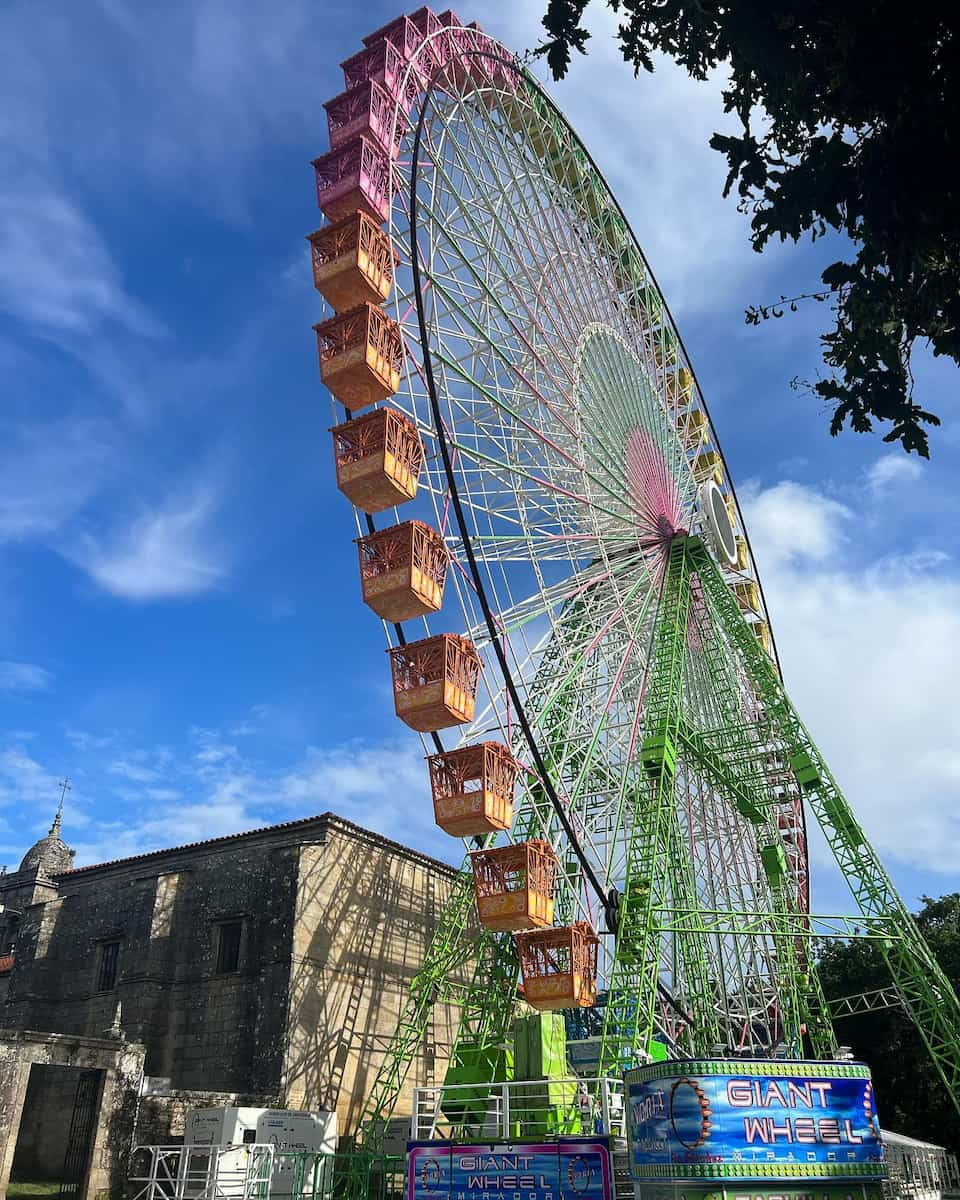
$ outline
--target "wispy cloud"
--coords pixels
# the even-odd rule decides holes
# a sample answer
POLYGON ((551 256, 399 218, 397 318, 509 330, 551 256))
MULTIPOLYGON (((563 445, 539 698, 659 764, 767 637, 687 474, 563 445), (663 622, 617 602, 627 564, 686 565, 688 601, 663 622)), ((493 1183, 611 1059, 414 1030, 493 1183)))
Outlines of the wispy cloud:
POLYGON ((53 677, 49 671, 35 664, 11 661, 0 661, 0 691, 9 692, 33 692, 42 691, 49 687, 53 677))
POLYGON ((116 775, 135 783, 154 783, 158 777, 158 773, 155 769, 127 759, 118 759, 110 763, 107 769, 111 774, 116 775))
POLYGON ((64 732, 67 741, 76 749, 83 753, 93 750, 100 750, 110 746, 116 740, 113 734, 95 734, 90 731, 68 728, 64 732))
POLYGON ((229 556, 225 546, 214 530, 214 520, 219 504, 219 492, 214 484, 198 484, 188 495, 176 498, 159 508, 145 512, 129 524, 116 528, 101 537, 87 531, 62 548, 65 557, 84 569, 102 590, 125 599, 143 601, 198 595, 222 583, 229 569, 229 556))
POLYGON ((103 322, 114 323, 135 335, 153 337, 163 332, 162 324, 125 290, 117 265, 93 223, 51 180, 35 176, 7 177, 0 191, 0 309, 39 333, 85 335, 93 334, 103 322))
MULTIPOLYGON (((259 147, 273 137, 299 130, 306 139, 314 128, 318 64, 313 36, 316 10, 305 0, 292 0, 269 6, 213 0, 175 0, 161 9, 116 0, 44 13, 28 5, 7 6, 1 43, 11 48, 7 57, 0 53, 0 69, 9 64, 6 89, 0 81, 0 96, 11 115, 11 134, 31 153, 39 155, 53 141, 70 170, 98 189, 117 172, 134 172, 233 221, 248 221, 250 208, 244 182, 259 147)), ((331 76, 340 57, 332 30, 328 40, 331 76)))
POLYGON ((10 745, 0 751, 0 804, 17 804, 18 817, 23 819, 22 829, 29 829, 30 813, 43 806, 49 816, 55 795, 56 774, 46 768, 18 745, 10 745))
MULTIPOLYGON (((201 744, 199 753, 174 753, 169 745, 145 746, 113 734, 100 746, 91 734, 81 739, 85 749, 82 783, 68 798, 65 826, 66 839, 78 849, 78 866, 232 833, 331 810, 374 831, 447 859, 458 858, 458 845, 440 832, 434 824, 428 777, 419 740, 411 736, 380 742, 358 739, 332 745, 294 750, 288 759, 267 764, 223 741, 223 730, 185 730, 184 744, 201 744), (84 797, 96 794, 99 804, 92 812, 84 797)), ((49 815, 57 776, 17 744, 0 751, 0 805, 18 797, 28 834, 12 851, 20 854, 49 815)))
POLYGON ((882 456, 875 461, 867 472, 867 482, 873 493, 880 493, 895 485, 919 479, 923 474, 923 467, 917 459, 900 452, 893 452, 882 456))
POLYGON ((103 483, 118 442, 108 424, 92 419, 66 418, 62 420, 25 425, 13 423, 0 424, 0 542, 43 538, 60 529, 81 510, 103 483))

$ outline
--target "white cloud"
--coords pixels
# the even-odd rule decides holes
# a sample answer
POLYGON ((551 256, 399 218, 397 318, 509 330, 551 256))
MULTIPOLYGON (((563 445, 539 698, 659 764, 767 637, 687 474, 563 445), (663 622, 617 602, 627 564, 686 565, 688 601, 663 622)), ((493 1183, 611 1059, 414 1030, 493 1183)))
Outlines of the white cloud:
POLYGON ((791 483, 744 496, 747 524, 759 542, 758 558, 783 666, 786 687, 883 859, 936 872, 956 871, 960 818, 955 802, 960 722, 954 684, 960 670, 960 582, 941 555, 865 559, 863 546, 857 562, 838 553, 849 513, 827 496, 791 483), (809 552, 803 555, 792 552, 796 531, 809 552))
POLYGON ((752 547, 761 571, 765 572, 787 562, 824 562, 836 552, 844 540, 846 526, 852 515, 851 510, 841 503, 811 488, 786 479, 762 491, 756 483, 749 483, 740 489, 741 501, 749 512, 748 526, 752 547))
POLYGON ((42 538, 58 530, 77 514, 102 484, 106 470, 116 450, 115 438, 108 426, 95 420, 66 419, 25 426, 8 423, 0 425, 0 542, 42 538))
POLYGON ((304 805, 320 806, 315 811, 330 810, 341 816, 406 844, 421 847, 431 846, 436 854, 441 835, 434 823, 428 776, 422 748, 418 740, 412 738, 379 745, 359 741, 331 748, 312 748, 303 761, 278 781, 277 791, 289 807, 302 810, 304 805))
POLYGON ((236 755, 236 747, 228 744, 211 744, 206 746, 194 755, 194 761, 201 764, 208 765, 219 764, 236 755))
POLYGON ((162 508, 146 513, 128 525, 100 538, 89 533, 80 534, 71 544, 62 546, 64 556, 87 571, 93 580, 106 591, 121 598, 143 601, 201 594, 220 584, 228 572, 228 558, 225 548, 213 532, 212 525, 218 502, 217 489, 203 484, 186 496, 178 497, 162 508))
POLYGON ((158 803, 166 803, 178 800, 182 798, 182 792, 174 788, 156 787, 150 787, 145 790, 145 794, 152 800, 158 803))
POLYGON ((250 814, 242 802, 211 799, 193 803, 170 803, 165 800, 155 801, 155 807, 151 815, 112 824, 97 823, 82 841, 76 842, 77 866, 84 866, 245 831, 265 823, 250 814))
POLYGON ((923 467, 917 459, 900 452, 896 452, 880 456, 867 471, 867 481, 870 488, 876 493, 884 492, 893 485, 918 479, 923 475, 923 467))
POLYGON ((74 202, 56 188, 50 180, 7 173, 0 194, 0 310, 27 324, 55 334, 91 334, 106 320, 140 336, 157 336, 163 328, 148 311, 125 291, 116 264, 95 227, 74 202))
MULTIPOLYGON (((269 6, 220 0, 175 0, 161 9, 117 0, 102 1, 79 12, 67 5, 54 5, 41 12, 26 5, 8 5, 0 21, 0 128, 9 113, 9 134, 28 152, 47 161, 53 144, 65 166, 95 189, 109 186, 131 170, 187 197, 192 205, 212 208, 234 220, 248 219, 247 197, 243 182, 259 145, 298 130, 305 143, 313 134, 318 66, 313 36, 314 8, 304 0, 289 0, 269 6)), ((339 56, 334 44, 329 59, 331 76, 339 56)))
MULTIPOLYGON (((226 745, 216 729, 190 729, 185 740, 201 743, 200 754, 174 753, 168 745, 149 747, 126 745, 117 733, 103 738, 84 732, 84 792, 98 795, 103 803, 86 818, 85 804, 72 792, 64 828, 65 839, 78 850, 77 864, 82 866, 331 811, 364 827, 447 860, 459 859, 459 844, 445 836, 434 824, 428 774, 420 741, 413 736, 379 743, 357 740, 326 747, 309 747, 291 760, 266 765, 226 745), (203 754, 207 750, 227 749, 229 754, 203 754)), ((10 745, 0 753, 0 806, 14 802, 31 832, 22 845, 4 848, 17 858, 55 807, 57 777, 18 746, 10 745)))
POLYGON ((49 686, 52 679, 51 673, 46 669, 34 664, 10 661, 0 661, 0 691, 7 692, 33 692, 45 690, 49 686))
POLYGON ((0 751, 0 805, 14 804, 21 830, 30 828, 30 814, 32 808, 43 805, 48 813, 47 820, 55 807, 56 785, 57 776, 45 768, 19 746, 11 745, 0 751))
POLYGON ((114 740, 113 735, 97 734, 84 730, 68 728, 65 731, 65 736, 72 746, 83 753, 103 749, 111 745, 114 740))
POLYGON ((153 783, 157 778, 157 771, 141 762, 133 762, 126 759, 119 759, 111 762, 107 769, 111 774, 119 776, 135 783, 153 783))

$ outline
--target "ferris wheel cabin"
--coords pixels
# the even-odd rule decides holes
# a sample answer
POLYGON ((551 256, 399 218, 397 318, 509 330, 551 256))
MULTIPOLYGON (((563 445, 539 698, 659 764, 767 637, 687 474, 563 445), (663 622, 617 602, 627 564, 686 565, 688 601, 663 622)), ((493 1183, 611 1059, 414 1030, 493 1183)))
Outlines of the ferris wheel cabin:
POLYGON ((597 934, 588 922, 580 921, 565 927, 515 933, 523 982, 524 1000, 534 1008, 543 1011, 590 1007, 595 1005, 598 946, 597 934))
POLYGON ((513 819, 513 805, 518 765, 506 746, 494 741, 486 741, 430 756, 428 762, 436 823, 442 830, 455 837, 477 836, 509 830, 513 819))
POLYGON ((398 524, 357 539, 363 601, 384 620, 396 623, 437 612, 441 609, 449 558, 442 536, 423 521, 413 520, 398 524))
POLYGON ((399 326, 376 305, 367 302, 314 326, 317 336, 321 378, 324 384, 342 405, 351 412, 364 408, 393 395, 398 389, 403 356, 402 343, 399 326))
POLYGON ((393 159, 397 156, 406 128, 406 122, 400 119, 394 125, 394 102, 388 91, 374 79, 368 79, 348 89, 323 105, 327 115, 330 145, 335 151, 360 135, 369 136, 388 152, 393 159))
POLYGON ((516 932, 552 926, 559 861, 550 843, 541 839, 532 839, 525 842, 471 852, 471 859, 478 916, 483 928, 506 932, 516 932))
POLYGON ((423 449, 418 430, 405 415, 393 409, 384 407, 332 428, 337 486, 352 504, 367 514, 374 514, 416 498, 423 460, 423 449))
POLYGON ((337 313, 343 313, 366 302, 380 304, 389 297, 393 285, 394 257, 386 233, 364 212, 356 212, 311 234, 308 239, 311 246, 314 286, 337 313))
POLYGON ((390 649, 394 697, 396 715, 411 728, 420 732, 431 732, 468 723, 473 720, 480 669, 480 660, 474 645, 469 639, 453 634, 442 634, 390 649))

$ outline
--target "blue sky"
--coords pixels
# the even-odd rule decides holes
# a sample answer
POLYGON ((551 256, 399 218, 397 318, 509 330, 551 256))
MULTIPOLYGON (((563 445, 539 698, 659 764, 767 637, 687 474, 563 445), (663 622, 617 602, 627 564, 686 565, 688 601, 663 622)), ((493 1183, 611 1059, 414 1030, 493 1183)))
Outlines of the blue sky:
MULTIPOLYGON (((380 630, 359 603, 350 514, 331 477, 329 400, 318 382, 312 326, 320 311, 302 238, 319 224, 309 160, 327 147, 322 102, 342 89, 337 64, 396 9, 291 0, 199 0, 153 7, 119 1, 14 3, 0 14, 0 858, 12 866, 49 823, 60 776, 73 780, 64 825, 82 863, 330 810, 452 860, 457 848, 431 825, 419 742, 393 720, 380 630)), ((718 79, 698 86, 668 65, 638 80, 619 62, 603 9, 596 9, 591 53, 553 93, 606 172, 666 292, 697 370, 747 513, 791 690, 908 900, 957 888, 959 721, 954 689, 960 640, 956 473, 960 459, 954 367, 918 362, 919 400, 945 416, 930 464, 906 459, 874 438, 827 436, 827 416, 788 384, 817 370, 819 309, 754 330, 743 325, 743 306, 809 287, 838 247, 775 247, 761 258, 749 250, 744 219, 720 196, 724 163, 706 144, 722 121, 718 79)), ((540 2, 476 4, 462 13, 521 51, 537 41, 540 2)), ((842 895, 823 873, 820 906, 835 907, 842 895)))

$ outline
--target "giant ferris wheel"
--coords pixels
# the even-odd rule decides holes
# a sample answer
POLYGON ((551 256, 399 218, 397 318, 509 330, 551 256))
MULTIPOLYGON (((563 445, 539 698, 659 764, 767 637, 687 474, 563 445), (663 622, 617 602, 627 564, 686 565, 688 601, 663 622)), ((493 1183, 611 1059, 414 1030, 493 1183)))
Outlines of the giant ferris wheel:
POLYGON ((884 950, 898 998, 914 1017, 952 1094, 960 1083, 960 1008, 783 689, 763 595, 735 492, 699 387, 662 295, 622 212, 583 144, 529 71, 478 28, 422 8, 365 38, 363 49, 343 64, 347 90, 326 104, 332 149, 316 161, 319 203, 328 223, 311 237, 315 282, 334 313, 317 326, 322 376, 338 404, 333 437, 339 487, 355 504, 363 597, 387 629, 397 716, 424 735, 437 824, 466 843, 464 866, 365 1105, 364 1146, 376 1150, 435 1003, 456 999, 462 1012, 458 1043, 475 1051, 502 1041, 520 997, 536 1008, 602 1010, 599 1071, 614 1074, 663 1046, 673 1057, 735 1051, 795 1058, 836 1049, 812 959, 813 937, 871 935, 884 950), (820 822, 860 908, 857 920, 810 915, 804 813, 820 822))

